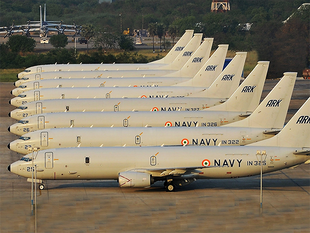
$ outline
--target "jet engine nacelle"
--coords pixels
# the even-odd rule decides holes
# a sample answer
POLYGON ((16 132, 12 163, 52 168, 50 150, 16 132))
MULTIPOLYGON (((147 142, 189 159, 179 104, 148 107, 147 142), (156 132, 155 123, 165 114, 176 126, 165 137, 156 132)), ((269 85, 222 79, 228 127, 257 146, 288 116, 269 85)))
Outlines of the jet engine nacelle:
POLYGON ((122 187, 146 187, 150 186, 153 182, 152 181, 152 176, 149 174, 141 172, 131 171, 127 171, 125 172, 120 172, 118 178, 119 186, 122 187))

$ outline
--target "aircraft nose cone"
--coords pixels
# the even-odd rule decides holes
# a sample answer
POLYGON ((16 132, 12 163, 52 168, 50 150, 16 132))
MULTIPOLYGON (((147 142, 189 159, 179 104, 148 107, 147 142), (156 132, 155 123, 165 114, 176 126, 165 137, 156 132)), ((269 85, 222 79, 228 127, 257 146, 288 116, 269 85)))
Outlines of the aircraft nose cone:
POLYGON ((13 91, 11 91, 10 94, 13 95, 13 91))
POLYGON ((10 113, 9 111, 8 116, 11 117, 11 112, 10 113))
POLYGON ((10 149, 10 143, 7 145, 8 149, 10 149))
POLYGON ((11 105, 11 100, 9 100, 9 104, 11 105))
POLYGON ((10 165, 7 167, 8 171, 11 171, 11 165, 10 165))
POLYGON ((8 131, 10 132, 10 127, 8 127, 8 131))

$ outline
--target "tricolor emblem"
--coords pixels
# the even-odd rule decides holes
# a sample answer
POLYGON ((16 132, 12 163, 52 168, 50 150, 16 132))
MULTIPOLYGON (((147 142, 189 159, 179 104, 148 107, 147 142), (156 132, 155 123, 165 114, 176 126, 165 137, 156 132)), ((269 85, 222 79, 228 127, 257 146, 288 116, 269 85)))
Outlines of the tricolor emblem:
POLYGON ((210 161, 208 159, 204 159, 202 162, 202 166, 205 166, 206 167, 211 165, 210 161))
POLYGON ((172 125, 173 124, 169 121, 168 120, 165 124, 165 127, 171 127, 172 125))
POLYGON ((153 106, 152 111, 159 111, 158 107, 154 107, 153 106))
POLYGON ((139 98, 147 98, 147 96, 145 95, 143 95, 139 98))
POLYGON ((181 140, 181 145, 185 146, 189 144, 189 140, 185 138, 181 140))

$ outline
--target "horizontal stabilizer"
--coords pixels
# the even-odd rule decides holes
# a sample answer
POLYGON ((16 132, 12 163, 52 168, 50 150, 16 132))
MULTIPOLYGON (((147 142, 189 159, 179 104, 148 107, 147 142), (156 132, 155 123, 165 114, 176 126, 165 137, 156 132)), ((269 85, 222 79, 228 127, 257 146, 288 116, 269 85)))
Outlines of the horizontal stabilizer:
POLYGON ((276 129, 272 130, 266 130, 262 133, 270 135, 274 135, 278 134, 281 130, 279 129, 276 129))
POLYGON ((298 155, 306 155, 310 156, 310 149, 306 149, 308 150, 303 150, 294 152, 293 154, 298 155))

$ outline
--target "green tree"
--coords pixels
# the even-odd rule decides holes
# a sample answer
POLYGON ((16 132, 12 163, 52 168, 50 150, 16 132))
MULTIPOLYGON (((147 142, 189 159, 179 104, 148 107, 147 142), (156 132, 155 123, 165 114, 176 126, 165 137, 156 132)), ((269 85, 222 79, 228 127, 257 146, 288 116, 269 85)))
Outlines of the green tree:
POLYGON ((49 40, 53 47, 58 48, 64 48, 68 43, 68 39, 66 35, 62 34, 57 34, 59 35, 54 35, 49 39, 51 40, 49 40))
MULTIPOLYGON (((86 25, 82 25, 81 34, 82 37, 86 37, 84 38, 88 41, 96 35, 95 31, 95 27, 91 24, 84 24, 86 25)), ((88 50, 88 44, 90 43, 87 43, 87 52, 88 50)))
POLYGON ((126 51, 131 51, 135 49, 133 41, 133 39, 128 36, 124 35, 121 35, 118 39, 118 44, 120 48, 126 51))
POLYGON ((29 52, 33 51, 36 45, 36 43, 34 39, 30 38, 20 35, 12 35, 14 36, 10 36, 8 41, 7 44, 13 53, 14 52, 29 52))
POLYGON ((150 23, 148 26, 148 31, 151 37, 153 37, 153 53, 155 52, 154 45, 154 38, 156 34, 156 23, 150 23))
POLYGON ((174 46, 174 39, 175 39, 178 32, 177 26, 175 25, 170 25, 168 29, 168 33, 172 39, 173 43, 174 46))
POLYGON ((156 33, 157 35, 160 40, 160 51, 162 51, 161 48, 161 40, 164 34, 165 34, 164 25, 161 23, 157 24, 156 25, 156 33))

